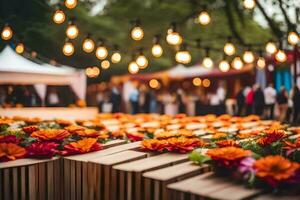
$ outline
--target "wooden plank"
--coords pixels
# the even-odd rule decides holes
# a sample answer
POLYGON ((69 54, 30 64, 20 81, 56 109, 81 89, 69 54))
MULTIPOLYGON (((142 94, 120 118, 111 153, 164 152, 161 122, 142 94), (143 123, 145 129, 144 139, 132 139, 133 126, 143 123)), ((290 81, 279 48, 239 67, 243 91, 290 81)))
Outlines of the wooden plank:
POLYGON ((69 200, 70 198, 70 184, 71 186, 70 179, 70 160, 64 160, 64 164, 63 162, 64 168, 64 182, 63 180, 64 188, 63 186, 64 190, 64 198, 65 200, 69 200))
POLYGON ((3 176, 3 169, 0 169, 0 200, 3 200, 4 199, 3 194, 4 179, 3 176))
POLYGON ((3 194, 5 200, 8 199, 12 199, 12 191, 9 189, 11 189, 10 185, 12 184, 10 177, 10 169, 9 168, 5 169, 3 171, 3 186, 4 184, 3 189, 4 187, 3 192, 4 196, 3 194))
POLYGON ((278 195, 267 194, 265 195, 260 195, 257 197, 251 198, 254 200, 298 200, 300 199, 300 195, 284 195, 286 196, 278 195))
POLYGON ((29 194, 29 199, 32 200, 36 200, 37 198, 37 189, 36 187, 38 183, 36 180, 37 170, 36 172, 36 167, 35 165, 32 165, 28 166, 28 178, 29 194))
POLYGON ((53 161, 46 163, 47 171, 47 199, 50 200, 54 199, 54 176, 57 176, 57 174, 54 174, 54 163, 53 161))
POLYGON ((81 194, 82 188, 79 186, 81 186, 82 178, 82 173, 81 171, 82 167, 81 162, 76 162, 76 183, 75 181, 76 189, 76 198, 77 200, 81 200, 82 198, 82 194, 81 196, 82 192, 81 194))
POLYGON ((46 173, 45 166, 46 168, 46 163, 40 163, 36 166, 38 166, 38 192, 39 196, 38 199, 45 199, 46 197, 46 173))
POLYGON ((84 162, 82 164, 82 180, 81 184, 82 190, 82 199, 88 199, 88 191, 87 187, 86 187, 88 183, 88 179, 87 177, 89 172, 88 172, 87 168, 87 164, 88 163, 84 162))
POLYGON ((12 174, 13 190, 13 198, 14 200, 18 200, 19 198, 19 192, 18 187, 19 181, 18 168, 12 168, 12 174))
POLYGON ((54 157, 51 159, 34 159, 28 158, 18 159, 13 161, 5 162, 1 163, 0 168, 1 169, 15 167, 20 167, 24 166, 37 164, 39 163, 43 163, 58 159, 58 157, 54 157))
POLYGON ((27 187, 26 179, 27 181, 26 174, 26 170, 29 168, 25 166, 21 167, 20 168, 20 198, 21 200, 25 200, 27 198, 27 194, 28 194, 26 189, 27 187))
POLYGON ((70 170, 69 168, 70 172, 70 198, 71 200, 75 199, 76 187, 76 178, 75 173, 76 167, 75 169, 76 163, 75 161, 70 161, 70 170))

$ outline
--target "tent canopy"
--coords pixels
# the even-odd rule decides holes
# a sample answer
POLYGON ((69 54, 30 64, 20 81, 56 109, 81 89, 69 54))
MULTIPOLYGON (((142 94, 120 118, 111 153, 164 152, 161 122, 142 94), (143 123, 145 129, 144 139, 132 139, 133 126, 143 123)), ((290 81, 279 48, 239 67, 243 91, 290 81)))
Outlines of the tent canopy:
MULTIPOLYGON (((46 63, 39 64, 24 57, 16 53, 10 46, 6 46, 0 54, 0 84, 26 84, 39 85, 39 87, 35 87, 40 89, 46 87, 40 87, 40 85, 70 85, 73 90, 77 96, 81 99, 85 99, 86 87, 86 78, 85 74, 83 70, 77 70, 73 68, 66 66, 57 67, 46 63)), ((39 92, 40 94, 45 93, 45 91, 39 92)))

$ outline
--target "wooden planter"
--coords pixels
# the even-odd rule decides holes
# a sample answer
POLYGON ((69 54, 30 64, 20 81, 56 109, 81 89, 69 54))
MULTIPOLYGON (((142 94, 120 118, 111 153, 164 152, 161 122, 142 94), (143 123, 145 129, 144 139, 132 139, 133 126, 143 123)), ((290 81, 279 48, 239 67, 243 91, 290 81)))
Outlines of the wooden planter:
POLYGON ((58 200, 62 199, 61 196, 62 193, 61 188, 61 179, 60 181, 61 173, 60 168, 61 164, 61 160, 58 158, 51 159, 42 160, 28 159, 21 159, 0 164, 0 200, 34 200, 39 199, 58 200))

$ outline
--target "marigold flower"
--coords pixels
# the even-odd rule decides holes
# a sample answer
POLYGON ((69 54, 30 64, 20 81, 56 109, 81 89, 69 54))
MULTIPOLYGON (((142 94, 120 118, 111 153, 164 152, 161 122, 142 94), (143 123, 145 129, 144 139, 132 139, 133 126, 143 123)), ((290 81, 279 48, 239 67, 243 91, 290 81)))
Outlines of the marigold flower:
POLYGON ((47 129, 43 130, 39 130, 32 133, 31 136, 32 137, 36 138, 42 141, 60 141, 69 136, 70 134, 69 132, 63 129, 47 129))
POLYGON ((65 151, 66 150, 65 154, 69 155, 83 153, 87 153, 89 152, 101 150, 102 148, 101 144, 97 142, 97 139, 93 138, 84 138, 84 139, 74 142, 72 142, 64 146, 65 151))
POLYGON ((200 147, 204 147, 205 145, 204 141, 200 139, 196 138, 190 138, 181 137, 177 138, 170 138, 167 140, 169 144, 168 149, 170 151, 178 151, 181 153, 185 153, 193 150, 196 148, 200 147))
POLYGON ((69 126, 73 124, 71 121, 62 119, 56 119, 55 122, 60 125, 63 126, 69 126))
POLYGON ((113 131, 111 134, 112 137, 115 138, 124 138, 126 136, 126 132, 123 130, 116 130, 117 131, 113 131))
POLYGON ((269 156, 261 158, 255 162, 253 166, 256 171, 256 175, 265 181, 273 187, 276 187, 281 181, 285 181, 293 177, 293 176, 300 166, 298 163, 290 161, 287 159, 281 156, 277 155, 273 156, 269 156))
POLYGON ((166 149, 167 146, 168 148, 168 144, 167 140, 150 139, 146 140, 145 140, 141 142, 142 147, 144 150, 157 151, 161 152, 166 149))
POLYGON ((265 130, 265 137, 264 135, 261 139, 260 137, 256 142, 260 145, 263 146, 267 146, 272 144, 273 143, 278 141, 286 137, 286 134, 284 130, 265 130))
POLYGON ((24 132, 29 134, 35 131, 39 130, 38 126, 34 125, 30 126, 26 126, 21 129, 24 131, 24 132))
POLYGON ((34 124, 40 123, 42 120, 40 118, 36 117, 34 118, 26 118, 24 119, 25 123, 33 125, 34 124))
POLYGON ((82 131, 86 129, 85 127, 76 125, 69 125, 71 126, 67 126, 63 128, 72 134, 76 133, 76 131, 82 131))
POLYGON ((220 133, 215 133, 212 137, 213 139, 217 139, 226 138, 227 136, 227 134, 226 133, 222 133, 218 132, 220 133))
POLYGON ((30 157, 41 158, 52 158, 55 154, 57 152, 56 148, 60 145, 54 142, 37 142, 30 145, 30 146, 26 148, 28 153, 29 158, 30 157))
POLYGON ((74 131, 76 132, 74 133, 82 137, 98 137, 100 135, 99 131, 98 131, 94 129, 86 129, 82 130, 74 131))
POLYGON ((26 154, 26 149, 16 144, 12 143, 0 143, 0 161, 16 160, 16 159, 24 157, 26 154))
POLYGON ((14 121, 8 118, 0 118, 0 126, 3 125, 8 125, 14 121))
POLYGON ((239 145, 235 142, 237 141, 230 139, 225 140, 217 141, 216 143, 218 147, 227 147, 232 146, 239 147, 239 145))
POLYGON ((144 134, 142 133, 136 132, 134 133, 126 133, 127 138, 131 141, 139 141, 143 140, 144 136, 144 134))

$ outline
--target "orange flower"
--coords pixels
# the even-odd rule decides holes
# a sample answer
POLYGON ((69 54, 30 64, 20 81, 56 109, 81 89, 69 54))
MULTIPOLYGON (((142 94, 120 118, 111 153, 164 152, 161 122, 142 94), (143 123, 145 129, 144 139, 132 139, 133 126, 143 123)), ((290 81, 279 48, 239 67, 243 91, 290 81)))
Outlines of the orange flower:
POLYGON ((218 147, 227 147, 232 146, 239 147, 239 145, 235 142, 237 141, 230 139, 225 140, 217 141, 216 143, 218 147))
POLYGON ((142 147, 143 149, 153 151, 157 151, 162 152, 168 145, 168 144, 167 140, 163 140, 151 139, 147 139, 149 140, 145 140, 141 142, 142 147))
POLYGON ((113 138, 123 138, 127 135, 126 134, 124 130, 115 130, 117 131, 113 131, 111 134, 113 138))
POLYGON ((19 145, 12 143, 0 143, 0 161, 16 160, 17 158, 21 158, 25 156, 26 152, 25 148, 19 146, 19 145))
POLYGON ((63 126, 69 126, 73 124, 71 121, 62 119, 56 119, 55 122, 60 125, 63 126))
POLYGON ((102 148, 101 144, 97 142, 97 139, 93 138, 87 138, 74 142, 72 142, 64 146, 67 155, 82 153, 88 153, 88 152, 101 150, 102 148))
POLYGON ((83 130, 74 131, 76 132, 74 133, 82 137, 98 137, 100 135, 99 131, 92 129, 85 129, 83 130))
POLYGON ((256 175, 264 180, 272 186, 275 187, 277 186, 278 182, 287 180, 288 179, 292 177, 299 168, 300 166, 298 163, 290 161, 287 159, 281 156, 277 155, 273 156, 268 156, 260 159, 255 162, 253 167, 256 171, 256 175))
POLYGON ((227 134, 226 133, 222 133, 218 132, 220 133, 215 133, 212 137, 213 139, 217 139, 226 138, 227 136, 227 134))
POLYGON ((8 125, 14 121, 8 118, 0 118, 0 126, 3 125, 8 125))
POLYGON ((31 133, 35 131, 39 130, 38 126, 34 125, 30 126, 27 126, 22 128, 22 130, 26 133, 31 133))
POLYGON ((254 137, 260 134, 260 132, 258 131, 252 131, 248 133, 241 133, 237 135, 237 138, 242 139, 244 139, 254 137))
POLYGON ((70 135, 71 134, 67 131, 62 129, 47 129, 43 130, 39 130, 32 133, 31 136, 32 137, 36 138, 43 141, 55 140, 59 141, 62 140, 70 135))
POLYGON ((99 136, 96 138, 104 140, 109 138, 109 134, 108 131, 104 130, 103 131, 99 131, 99 136))
POLYGON ((261 138, 260 138, 256 141, 259 145, 263 146, 267 146, 272 144, 273 143, 278 141, 286 137, 286 134, 284 130, 275 130, 269 129, 271 130, 265 130, 265 136, 261 138))
POLYGON ((205 145, 204 141, 200 139, 196 138, 190 138, 181 137, 177 138, 170 138, 167 140, 169 144, 168 150, 171 151, 178 151, 181 153, 185 153, 193 150, 196 148, 200 147, 204 147, 205 145))
POLYGON ((72 134, 76 133, 76 131, 81 131, 87 129, 85 127, 76 125, 71 125, 63 128, 72 134))
POLYGON ((36 124, 41 122, 42 120, 40 118, 36 117, 34 118, 25 118, 24 121, 28 124, 36 124))
POLYGON ((220 148, 212 149, 208 150, 206 154, 213 160, 216 161, 218 166, 223 166, 229 169, 232 169, 238 166, 239 163, 242 159, 251 155, 251 151, 236 147, 222 147, 224 148, 220 148))

